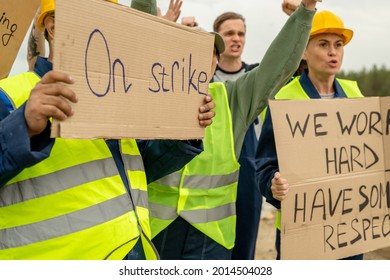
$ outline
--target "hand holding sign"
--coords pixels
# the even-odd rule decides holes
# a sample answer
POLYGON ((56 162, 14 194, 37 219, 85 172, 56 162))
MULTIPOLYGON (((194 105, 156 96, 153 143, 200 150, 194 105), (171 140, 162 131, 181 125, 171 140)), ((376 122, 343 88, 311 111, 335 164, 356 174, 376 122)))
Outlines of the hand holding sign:
POLYGON ((274 174, 274 178, 272 179, 272 183, 271 190, 274 198, 280 201, 284 200, 287 196, 289 189, 289 185, 287 179, 283 178, 279 172, 277 172, 274 174))
POLYGON ((215 102, 214 104, 212 96, 208 95, 206 95, 204 99, 205 103, 204 105, 200 106, 199 111, 200 111, 199 116, 199 125, 205 127, 212 124, 212 119, 215 115, 215 113, 216 112, 212 111, 215 107, 215 102))
POLYGON ((67 74, 57 71, 51 71, 44 75, 41 81, 32 89, 29 100, 27 101, 25 111, 25 117, 27 124, 29 136, 31 137, 40 133, 46 128, 49 118, 55 118, 60 120, 64 120, 73 115, 73 111, 69 101, 73 103, 77 103, 77 98, 75 94, 72 90, 62 83, 69 84, 74 84, 73 79, 67 74))

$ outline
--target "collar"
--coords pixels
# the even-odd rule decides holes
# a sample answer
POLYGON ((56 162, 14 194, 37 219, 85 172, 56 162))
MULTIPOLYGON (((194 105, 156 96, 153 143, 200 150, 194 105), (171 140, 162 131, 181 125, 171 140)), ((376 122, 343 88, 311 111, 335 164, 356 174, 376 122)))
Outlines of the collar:
POLYGON ((236 74, 240 72, 244 69, 246 69, 246 65, 245 62, 242 62, 241 68, 239 70, 235 71, 226 71, 219 67, 217 63, 216 71, 218 70, 226 74, 236 74))
POLYGON ((39 76, 42 78, 45 74, 53 69, 53 64, 47 60, 47 58, 42 57, 38 56, 37 59, 37 60, 34 66, 34 72, 39 76))
MULTIPOLYGON (((308 71, 307 68, 302 74, 299 81, 302 87, 308 96, 312 99, 320 99, 321 97, 317 90, 307 75, 308 71)), ((347 96, 341 86, 338 80, 336 78, 334 81, 335 94, 335 98, 346 98, 347 96)))

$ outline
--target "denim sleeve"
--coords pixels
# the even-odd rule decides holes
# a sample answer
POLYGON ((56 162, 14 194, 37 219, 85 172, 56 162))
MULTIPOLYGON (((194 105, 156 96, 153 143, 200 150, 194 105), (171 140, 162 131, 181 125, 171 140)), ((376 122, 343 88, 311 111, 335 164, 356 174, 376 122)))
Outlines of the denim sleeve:
POLYGON ((25 106, 23 106, 9 114, 0 113, 0 115, 5 117, 0 119, 0 146, 1 150, 0 171, 0 186, 4 186, 8 181, 14 177, 24 169, 33 165, 41 161, 49 156, 54 140, 50 138, 50 128, 49 124, 42 133, 30 139, 28 135, 27 127, 24 115, 24 110, 25 106))
POLYGON ((168 140, 138 140, 137 143, 141 154, 143 158, 147 180, 148 184, 182 168, 188 163, 197 155, 203 151, 203 142, 199 140, 184 141, 168 140))
POLYGON ((274 134, 270 110, 268 107, 259 140, 255 158, 256 162, 256 178, 258 182, 262 195, 267 199, 265 200, 274 206, 279 209, 280 207, 280 201, 273 198, 271 188, 271 182, 274 175, 279 170, 274 134))

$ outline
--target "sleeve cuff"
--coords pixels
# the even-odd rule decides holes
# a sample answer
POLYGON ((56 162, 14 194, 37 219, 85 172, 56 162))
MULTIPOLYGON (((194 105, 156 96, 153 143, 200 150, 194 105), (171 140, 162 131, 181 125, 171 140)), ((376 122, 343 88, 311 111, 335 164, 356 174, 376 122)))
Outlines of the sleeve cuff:
POLYGON ((33 165, 49 156, 51 148, 55 140, 50 138, 50 127, 49 125, 41 134, 34 137, 30 140, 28 134, 26 122, 24 116, 24 105, 10 114, 7 118, 2 121, 1 133, 0 140, 3 151, 6 151, 10 158, 12 158, 17 168, 24 168, 33 165))

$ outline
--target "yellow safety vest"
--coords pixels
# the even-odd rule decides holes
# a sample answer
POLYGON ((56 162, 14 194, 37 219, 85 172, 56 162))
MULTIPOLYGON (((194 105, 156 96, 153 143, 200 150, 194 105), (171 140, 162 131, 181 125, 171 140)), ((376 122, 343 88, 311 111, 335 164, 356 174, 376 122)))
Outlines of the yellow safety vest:
POLYGON ((23 94, 13 94, 12 97, 7 94, 9 93, 21 93, 30 92, 33 87, 39 82, 41 78, 37 74, 33 72, 26 72, 21 74, 9 77, 0 81, 0 87, 7 96, 11 103, 14 110, 19 107, 28 99, 29 95, 23 94))
MULTIPOLYGON (((299 100, 306 99, 311 99, 306 93, 299 82, 300 76, 294 78, 291 82, 286 85, 275 95, 275 99, 299 100)), ((359 88, 356 81, 353 81, 341 79, 337 79, 337 80, 344 91, 348 98, 360 98, 364 97, 359 88)), ((281 213, 278 209, 276 217, 275 225, 280 231, 281 225, 281 213)), ((265 113, 261 115, 264 117, 265 113)))
POLYGON ((223 83, 210 83, 209 92, 213 97, 216 104, 215 110, 216 115, 213 119, 213 125, 206 127, 204 141, 204 151, 178 172, 169 175, 148 185, 149 203, 151 219, 152 238, 154 237, 171 223, 179 216, 209 237, 228 249, 233 248, 235 240, 237 183, 239 171, 239 164, 236 159, 234 149, 231 114, 228 103, 226 90, 223 83))
MULTIPOLYGON (((0 259, 123 259, 141 237, 147 259, 157 259, 158 256, 150 240, 149 212, 147 206, 147 186, 142 157, 134 140, 120 140, 120 148, 130 188, 131 198, 124 185, 111 153, 104 140, 77 140, 57 138, 48 158, 31 167, 25 169, 0 189, 0 259)), ((0 82, 0 86, 3 90, 7 89, 8 95, 18 107, 27 99, 31 90, 17 91, 9 91, 6 83, 0 82)), ((19 76, 20 79, 12 79, 19 85, 24 85, 30 77, 30 85, 34 84, 35 77, 30 74, 19 76)), ((11 89, 18 89, 15 85, 11 89)))

